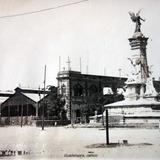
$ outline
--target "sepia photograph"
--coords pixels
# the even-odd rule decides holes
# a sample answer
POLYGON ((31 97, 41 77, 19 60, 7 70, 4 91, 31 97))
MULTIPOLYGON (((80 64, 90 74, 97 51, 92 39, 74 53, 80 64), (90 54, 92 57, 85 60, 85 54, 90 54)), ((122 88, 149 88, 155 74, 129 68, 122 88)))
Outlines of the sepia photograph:
POLYGON ((159 20, 160 10, 160 0, 124 0, 0 0, 0 95, 0 159, 5 160, 64 160, 78 160, 82 159, 87 160, 126 160, 130 159, 151 160, 155 160, 160 158, 160 57, 159 51, 160 41, 160 24, 159 20))

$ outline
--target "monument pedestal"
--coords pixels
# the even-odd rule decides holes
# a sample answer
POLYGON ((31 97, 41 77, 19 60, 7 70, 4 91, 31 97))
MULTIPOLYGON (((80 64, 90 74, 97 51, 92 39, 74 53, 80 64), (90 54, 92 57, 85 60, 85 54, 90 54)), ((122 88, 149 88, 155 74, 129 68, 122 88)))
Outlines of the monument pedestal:
POLYGON ((127 121, 131 121, 128 123, 134 124, 132 123, 138 124, 140 120, 144 121, 144 124, 146 124, 146 120, 149 121, 153 121, 150 123, 152 126, 152 122, 157 123, 160 119, 160 101, 159 103, 156 99, 157 94, 158 95, 153 85, 153 80, 149 71, 149 68, 147 62, 146 48, 147 44, 148 38, 143 35, 140 30, 140 24, 141 26, 140 20, 142 20, 139 15, 131 13, 130 13, 132 21, 136 23, 136 29, 134 34, 132 38, 129 38, 129 43, 131 47, 131 50, 135 50, 132 53, 131 58, 128 58, 133 66, 134 70, 127 80, 126 85, 125 100, 106 105, 105 107, 109 109, 110 113, 110 116, 112 116, 116 119, 117 116, 121 116, 123 120, 127 121))
POLYGON ((137 50, 137 53, 132 54, 130 59, 129 57, 129 61, 130 60, 132 65, 134 68, 134 70, 132 74, 128 79, 126 82, 126 93, 125 98, 127 99, 134 100, 138 100, 139 98, 143 98, 145 93, 146 87, 146 83, 148 76, 149 78, 149 73, 148 69, 146 53, 146 47, 148 38, 144 37, 142 33, 141 32, 137 32, 136 34, 135 32, 132 38, 129 38, 130 46, 131 46, 131 50, 137 50))

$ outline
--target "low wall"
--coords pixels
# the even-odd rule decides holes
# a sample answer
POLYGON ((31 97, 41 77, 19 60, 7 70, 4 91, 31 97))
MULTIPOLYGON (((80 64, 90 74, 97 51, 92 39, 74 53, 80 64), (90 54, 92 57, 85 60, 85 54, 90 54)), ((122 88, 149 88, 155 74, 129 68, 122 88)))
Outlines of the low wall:
MULTIPOLYGON (((67 121, 62 120, 64 121, 60 120, 44 120, 44 126, 57 126, 66 125, 70 124, 70 121, 68 121, 66 120, 67 121)), ((42 127, 42 120, 37 120, 36 122, 36 126, 40 127, 41 125, 42 127)))
POLYGON ((35 117, 31 116, 27 116, 19 117, 21 116, 17 117, 0 117, 0 124, 1 126, 10 125, 22 125, 20 124, 25 125, 32 125, 34 123, 35 119, 35 117))
MULTIPOLYGON (((37 117, 33 116, 27 116, 29 117, 25 116, 21 117, 20 116, 18 117, 0 117, 0 126, 13 125, 11 126, 18 125, 31 125, 29 126, 34 125, 35 127, 35 125, 39 127, 40 126, 42 126, 42 121, 41 119, 37 119, 37 117)), ((70 124, 70 121, 64 120, 44 120, 44 126, 55 126, 66 125, 70 124)))

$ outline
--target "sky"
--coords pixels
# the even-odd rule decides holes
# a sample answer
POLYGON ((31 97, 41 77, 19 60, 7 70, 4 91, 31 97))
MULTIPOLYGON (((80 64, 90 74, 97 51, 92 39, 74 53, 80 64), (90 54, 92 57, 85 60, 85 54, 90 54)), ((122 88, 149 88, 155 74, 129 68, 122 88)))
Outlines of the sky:
MULTIPOLYGON (((160 41, 159 37, 160 33, 160 24, 159 20, 160 10, 160 0, 154 0, 89 0, 83 2, 71 5, 33 14, 14 17, 0 18, 0 90, 4 91, 15 89, 17 86, 33 88, 43 87, 44 71, 44 66, 47 65, 47 71, 46 84, 58 86, 56 78, 59 70, 59 57, 61 57, 61 70, 67 70, 67 60, 69 55, 71 62, 71 69, 75 71, 80 71, 80 57, 81 59, 81 72, 90 74, 112 76, 119 76, 119 69, 121 69, 121 75, 125 77, 129 71, 130 73, 130 62, 126 59, 131 56, 132 52, 130 49, 128 38, 131 38, 134 32, 135 25, 131 20, 128 11, 136 12, 142 8, 140 16, 147 21, 143 22, 141 30, 146 37, 149 37, 147 49, 147 54, 149 66, 152 65, 153 76, 157 79, 160 77, 160 65, 159 61, 160 57, 159 52, 160 41)), ((48 8, 55 7, 81 1, 79 0, 7 0, 0 0, 0 17, 45 9, 48 8)))

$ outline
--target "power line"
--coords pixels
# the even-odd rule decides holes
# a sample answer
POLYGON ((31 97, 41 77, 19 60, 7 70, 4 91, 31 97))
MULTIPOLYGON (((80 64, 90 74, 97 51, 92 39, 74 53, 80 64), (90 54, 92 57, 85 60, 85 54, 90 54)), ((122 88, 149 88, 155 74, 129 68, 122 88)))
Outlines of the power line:
POLYGON ((82 1, 74 2, 70 3, 57 6, 49 8, 47 8, 35 11, 27 12, 16 14, 9 15, 5 16, 0 16, 0 19, 5 18, 9 18, 21 16, 27 15, 34 14, 42 12, 44 12, 56 9, 69 6, 81 3, 89 0, 80 0, 82 1))

